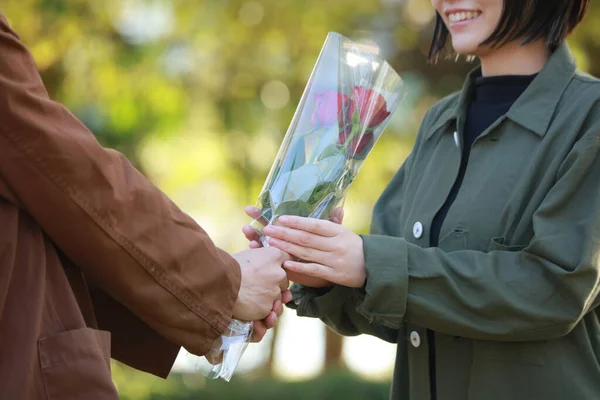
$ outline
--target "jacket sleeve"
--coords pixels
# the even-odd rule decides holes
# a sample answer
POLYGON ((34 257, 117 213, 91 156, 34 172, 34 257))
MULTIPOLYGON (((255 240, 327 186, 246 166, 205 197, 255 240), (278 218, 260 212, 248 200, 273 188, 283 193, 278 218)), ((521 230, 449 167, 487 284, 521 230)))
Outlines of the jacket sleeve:
POLYGON ((364 236, 367 271, 367 285, 363 298, 357 301, 357 311, 370 321, 396 329, 405 320, 439 332, 473 339, 503 341, 525 341, 554 339, 568 334, 588 312, 599 304, 600 272, 600 120, 579 140, 562 163, 556 177, 556 183, 533 215, 534 238, 521 246, 499 246, 488 253, 466 250, 445 253, 437 248, 425 249, 409 243, 402 238, 381 236, 364 236))
POLYGON ((231 256, 216 247, 204 231, 144 177, 118 152, 101 147, 91 132, 61 105, 49 99, 31 56, 0 13, 0 172, 26 212, 32 216, 61 251, 78 266, 93 284, 124 305, 163 337, 199 355, 205 354, 230 322, 241 279, 239 265, 231 256))

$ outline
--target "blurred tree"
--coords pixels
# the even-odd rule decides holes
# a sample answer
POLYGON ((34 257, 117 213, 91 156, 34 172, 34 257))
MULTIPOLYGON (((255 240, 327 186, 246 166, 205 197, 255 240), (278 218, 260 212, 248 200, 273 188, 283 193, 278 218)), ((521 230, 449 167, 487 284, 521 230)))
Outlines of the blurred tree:
POLYGON ((342 357, 343 351, 343 337, 338 334, 330 329, 326 329, 325 333, 326 337, 325 355, 324 362, 325 368, 326 370, 333 369, 337 369, 344 368, 345 364, 342 357))

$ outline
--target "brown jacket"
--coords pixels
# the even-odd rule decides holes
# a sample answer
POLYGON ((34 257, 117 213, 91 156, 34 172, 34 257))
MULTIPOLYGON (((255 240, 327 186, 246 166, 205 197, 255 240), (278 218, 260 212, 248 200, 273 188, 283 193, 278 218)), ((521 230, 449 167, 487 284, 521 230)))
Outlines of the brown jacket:
POLYGON ((167 377, 181 345, 195 354, 204 355, 230 322, 240 283, 240 267, 233 258, 215 246, 203 230, 135 169, 120 153, 102 148, 86 127, 61 105, 49 99, 31 56, 0 13, 0 398, 10 400, 47 399, 111 399, 117 397, 110 375, 109 356, 138 369, 163 377, 167 377))

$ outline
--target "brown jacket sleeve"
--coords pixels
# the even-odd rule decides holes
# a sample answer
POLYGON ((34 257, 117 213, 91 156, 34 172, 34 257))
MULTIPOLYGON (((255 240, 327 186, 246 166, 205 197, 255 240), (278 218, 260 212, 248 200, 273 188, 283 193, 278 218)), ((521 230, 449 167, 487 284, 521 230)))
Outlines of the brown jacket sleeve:
POLYGON ((205 354, 230 321, 240 285, 240 269, 236 261, 225 252, 217 248, 203 230, 135 169, 120 153, 101 147, 92 134, 64 107, 49 99, 31 56, 0 13, 0 172, 23 206, 41 226, 63 253, 79 267, 91 282, 130 310, 164 337, 196 354, 205 354))

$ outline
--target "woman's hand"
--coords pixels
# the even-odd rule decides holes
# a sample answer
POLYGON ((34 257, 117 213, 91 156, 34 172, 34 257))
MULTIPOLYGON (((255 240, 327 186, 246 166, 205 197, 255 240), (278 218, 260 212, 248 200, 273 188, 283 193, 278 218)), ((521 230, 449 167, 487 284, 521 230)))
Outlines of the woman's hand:
MULTIPOLYGON (((262 247, 257 234, 254 230, 250 225, 245 225, 242 229, 245 236, 250 242, 249 247, 252 248, 257 248, 262 247)), ((332 211, 330 221, 337 224, 342 224, 344 215, 344 210, 340 206, 332 211)), ((258 207, 250 206, 245 207, 245 212, 251 219, 261 219, 261 212, 258 207)), ((268 221, 264 220, 259 221, 265 226, 268 224, 268 221)))
MULTIPOLYGON (((327 280, 312 276, 295 272, 288 269, 287 271, 288 279, 293 282, 309 287, 316 288, 330 287, 333 284, 327 280)), ((263 246, 258 240, 258 236, 250 225, 245 225, 242 229, 243 233, 250 242, 250 248, 258 248, 263 246)), ((330 221, 337 224, 341 224, 344 216, 343 208, 340 207, 333 210, 330 221)), ((254 219, 259 219, 261 213, 259 208, 251 206, 245 208, 246 215, 254 219)), ((262 225, 267 225, 267 221, 261 221, 262 225)))
POLYGON ((286 261, 283 267, 290 273, 317 278, 348 287, 362 287, 366 279, 366 274, 362 238, 341 225, 329 221, 291 216, 283 216, 278 218, 278 225, 270 225, 264 228, 264 234, 269 237, 269 245, 308 262, 286 261))

